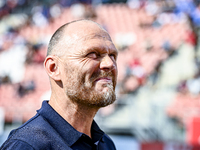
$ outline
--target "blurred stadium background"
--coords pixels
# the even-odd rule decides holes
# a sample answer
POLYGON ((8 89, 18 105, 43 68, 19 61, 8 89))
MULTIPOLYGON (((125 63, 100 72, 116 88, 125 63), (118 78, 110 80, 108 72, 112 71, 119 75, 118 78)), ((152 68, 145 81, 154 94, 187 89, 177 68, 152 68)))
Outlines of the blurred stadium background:
POLYGON ((117 100, 114 104, 99 111, 95 119, 99 124, 101 128, 113 137, 118 150, 195 150, 200 149, 200 50, 200 9, 199 0, 33 0, 0 0, 0 145, 4 142, 10 130, 20 125, 32 117, 40 107, 42 101, 50 98, 50 88, 48 78, 43 68, 43 63, 46 53, 47 45, 52 34, 58 27, 65 23, 76 19, 87 18, 95 21, 104 26, 111 36, 115 44, 119 51, 119 56, 117 61, 119 70, 117 90, 117 100))

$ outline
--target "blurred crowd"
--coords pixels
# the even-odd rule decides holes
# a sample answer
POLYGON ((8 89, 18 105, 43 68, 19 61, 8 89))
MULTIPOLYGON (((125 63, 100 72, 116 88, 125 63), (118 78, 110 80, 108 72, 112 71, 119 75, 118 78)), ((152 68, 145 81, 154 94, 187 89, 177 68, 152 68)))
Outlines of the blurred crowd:
MULTIPOLYGON (((0 86, 3 84, 16 84, 17 88, 17 92, 19 96, 23 97, 27 92, 34 91, 36 87, 34 80, 23 81, 24 74, 26 66, 32 64, 42 64, 46 54, 47 47, 50 37, 59 24, 58 22, 56 27, 52 26, 56 24, 55 20, 59 18, 66 9, 69 8, 72 15, 72 19, 86 18, 99 21, 110 33, 113 30, 106 28, 107 23, 103 19, 99 20, 96 8, 102 5, 109 3, 123 2, 129 9, 136 10, 143 9, 150 16, 152 16, 150 21, 145 18, 139 18, 140 22, 139 26, 143 30, 150 28, 160 28, 165 25, 174 22, 188 22, 189 26, 187 30, 187 37, 186 41, 195 47, 195 56, 194 60, 196 64, 196 72, 193 78, 184 81, 179 84, 176 90, 183 93, 188 91, 196 95, 200 93, 200 72, 199 67, 200 61, 199 57, 200 41, 200 0, 129 0, 125 1, 103 0, 36 0, 2 0, 0 3, 0 78, 0 86), (34 33, 32 26, 39 30, 46 30, 50 27, 53 27, 51 31, 42 36, 37 37, 32 36, 34 33), (27 29, 30 28, 30 33, 28 36, 23 33, 24 29, 27 29)), ((126 71, 123 79, 121 79, 119 83, 121 87, 119 93, 125 94, 134 92, 137 89, 145 84, 149 77, 152 81, 152 85, 155 85, 159 77, 161 67, 164 59, 162 59, 155 64, 153 71, 147 72, 142 64, 141 60, 137 58, 133 59, 124 67, 126 71)), ((129 51, 134 40, 134 36, 129 34, 130 35, 120 36, 114 40, 115 43, 120 52, 129 51)), ((164 50, 165 54, 167 54, 167 58, 170 58, 174 56, 179 45, 174 45, 172 40, 166 39, 161 45, 160 49, 164 50)), ((143 48, 148 52, 155 51, 156 48, 152 42, 153 39, 146 39, 143 43, 143 48)), ((117 18, 119 16, 113 16, 117 18)))
POLYGON ((34 1, 28 0, 4 0, 0 2, 0 20, 1 18, 0 27, 0 84, 9 83, 19 83, 23 80, 24 68, 25 64, 36 63, 42 63, 45 57, 46 46, 50 37, 50 32, 49 35, 45 35, 47 39, 42 39, 43 37, 32 38, 32 37, 28 38, 23 36, 21 32, 24 28, 35 26, 43 29, 47 27, 54 19, 60 16, 64 8, 69 7, 73 5, 74 7, 72 11, 74 11, 74 15, 82 15, 83 11, 85 16, 91 16, 94 14, 87 14, 87 11, 92 12, 91 8, 93 8, 88 4, 92 4, 90 0, 74 1, 62 1, 64 0, 57 1, 53 0, 49 1, 45 0, 38 0, 34 1))

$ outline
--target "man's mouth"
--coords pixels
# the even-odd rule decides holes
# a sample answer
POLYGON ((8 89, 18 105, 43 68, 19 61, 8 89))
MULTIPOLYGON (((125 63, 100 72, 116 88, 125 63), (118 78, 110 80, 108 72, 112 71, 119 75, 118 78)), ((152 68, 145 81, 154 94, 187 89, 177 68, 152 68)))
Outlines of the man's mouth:
POLYGON ((98 73, 94 74, 93 75, 91 78, 91 82, 94 83, 101 82, 99 83, 107 84, 114 83, 114 76, 112 72, 99 72, 101 73, 96 74, 98 73))
POLYGON ((112 77, 100 77, 96 79, 95 82, 99 82, 97 81, 103 82, 107 82, 105 83, 109 82, 112 82, 112 77))
POLYGON ((112 79, 111 77, 102 77, 95 80, 98 81, 105 81, 109 82, 113 80, 112 79))

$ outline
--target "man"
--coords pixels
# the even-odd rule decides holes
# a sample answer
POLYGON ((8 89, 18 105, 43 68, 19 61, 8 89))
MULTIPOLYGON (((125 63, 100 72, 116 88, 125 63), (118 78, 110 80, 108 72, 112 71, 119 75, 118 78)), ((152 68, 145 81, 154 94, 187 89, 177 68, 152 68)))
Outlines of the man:
POLYGON ((40 110, 38 110, 36 115, 26 123, 17 129, 11 132, 6 142, 2 145, 1 149, 34 150, 54 149, 59 150, 70 150, 74 149, 79 150, 115 150, 115 147, 111 139, 102 131, 99 128, 93 119, 99 108, 106 106, 114 102, 116 98, 114 90, 115 89, 117 74, 117 64, 116 66, 117 51, 108 33, 98 24, 89 20, 77 20, 64 25, 55 32, 50 41, 46 58, 44 64, 46 71, 50 78, 50 82, 52 91, 51 96, 49 101, 44 101, 40 110))

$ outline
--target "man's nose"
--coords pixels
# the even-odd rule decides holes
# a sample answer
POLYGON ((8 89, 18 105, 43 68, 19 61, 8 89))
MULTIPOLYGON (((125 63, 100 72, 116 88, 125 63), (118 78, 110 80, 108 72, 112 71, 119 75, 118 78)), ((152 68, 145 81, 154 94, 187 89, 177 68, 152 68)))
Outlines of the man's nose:
POLYGON ((107 55, 103 57, 100 63, 100 68, 104 70, 109 70, 107 71, 112 70, 116 68, 116 63, 114 59, 113 59, 108 55, 107 55))

